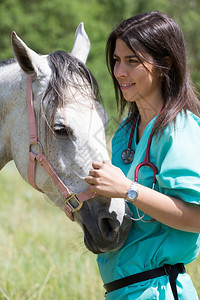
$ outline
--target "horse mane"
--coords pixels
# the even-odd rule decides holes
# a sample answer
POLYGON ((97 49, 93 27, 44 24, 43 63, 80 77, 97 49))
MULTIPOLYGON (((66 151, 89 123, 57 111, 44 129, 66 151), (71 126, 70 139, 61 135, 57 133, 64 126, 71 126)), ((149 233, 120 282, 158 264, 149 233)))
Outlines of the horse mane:
MULTIPOLYGON (((42 99, 49 99, 44 111, 44 105, 42 105, 43 116, 45 116, 46 122, 48 126, 47 131, 47 136, 49 129, 53 132, 53 127, 56 110, 59 107, 63 107, 64 103, 66 103, 66 98, 67 88, 70 86, 74 87, 82 93, 86 98, 92 98, 96 101, 102 102, 101 96, 99 90, 98 84, 96 80, 85 64, 83 64, 80 60, 76 58, 71 54, 64 51, 57 51, 48 55, 48 60, 51 66, 53 66, 52 70, 52 74, 46 91, 42 99), (91 88, 91 91, 88 87, 88 84, 91 88), (77 81, 80 80, 80 83, 77 81)), ((67 101, 76 101, 74 98, 72 99, 67 99, 67 101)))
POLYGON ((15 58, 11 58, 9 59, 8 59, 0 61, 0 67, 1 67, 12 64, 16 62, 16 59, 15 58))
MULTIPOLYGON (((86 66, 86 65, 69 53, 68 53, 64 51, 56 51, 58 52, 50 53, 48 57, 50 61, 54 68, 53 75, 52 75, 50 84, 57 88, 60 93, 63 87, 65 89, 69 82, 71 83, 72 78, 71 78, 73 74, 76 74, 82 78, 84 80, 85 78, 90 85, 94 94, 96 99, 100 99, 100 95, 98 85, 94 77, 87 67, 86 66)), ((78 88, 79 84, 75 86, 78 88)), ((75 84, 75 81, 72 82, 75 84)))

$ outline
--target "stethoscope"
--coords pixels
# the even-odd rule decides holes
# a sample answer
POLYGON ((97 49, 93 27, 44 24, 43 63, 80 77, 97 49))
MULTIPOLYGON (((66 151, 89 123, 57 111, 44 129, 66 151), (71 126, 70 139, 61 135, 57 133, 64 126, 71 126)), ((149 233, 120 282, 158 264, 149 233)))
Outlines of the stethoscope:
MULTIPOLYGON (((144 166, 150 167, 153 171, 153 180, 152 189, 156 188, 155 187, 156 181, 157 169, 155 165, 150 161, 150 148, 155 128, 155 123, 151 131, 147 144, 144 160, 136 166, 134 173, 134 181, 138 183, 138 180, 139 170, 144 166)), ((133 161, 135 152, 131 147, 132 143, 133 136, 136 126, 139 114, 138 114, 135 119, 131 130, 128 144, 128 148, 123 151, 121 155, 121 157, 125 164, 129 164, 133 161)), ((127 216, 127 217, 135 221, 139 221, 140 220, 144 222, 153 222, 157 221, 155 219, 151 219, 148 221, 143 220, 145 214, 144 212, 142 216, 140 216, 139 209, 136 207, 138 217, 137 219, 131 218, 133 217, 127 216)), ((159 114, 160 114, 164 107, 164 104, 163 106, 159 114)))

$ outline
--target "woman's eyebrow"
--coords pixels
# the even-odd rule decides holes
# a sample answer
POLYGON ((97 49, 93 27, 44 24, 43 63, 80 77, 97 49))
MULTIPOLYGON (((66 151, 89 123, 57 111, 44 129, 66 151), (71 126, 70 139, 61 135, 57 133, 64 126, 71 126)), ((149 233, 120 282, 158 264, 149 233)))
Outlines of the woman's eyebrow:
MULTIPOLYGON (((131 58, 136 58, 136 55, 132 54, 134 55, 127 55, 123 57, 126 58, 128 59, 131 58)), ((113 57, 114 57, 118 58, 119 56, 115 53, 114 52, 113 57)))

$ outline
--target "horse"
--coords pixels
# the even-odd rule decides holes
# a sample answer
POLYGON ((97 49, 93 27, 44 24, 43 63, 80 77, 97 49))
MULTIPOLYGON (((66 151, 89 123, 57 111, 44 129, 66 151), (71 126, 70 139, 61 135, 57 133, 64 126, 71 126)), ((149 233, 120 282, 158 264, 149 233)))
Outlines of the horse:
POLYGON ((98 254, 119 249, 124 243, 128 235, 131 225, 131 220, 126 217, 131 214, 124 199, 109 199, 96 194, 89 193, 87 189, 88 186, 84 179, 89 172, 92 161, 96 160, 100 161, 104 160, 109 161, 109 155, 106 147, 105 130, 108 120, 107 113, 100 100, 98 85, 93 75, 86 66, 86 62, 90 49, 90 41, 85 31, 83 22, 76 29, 74 44, 71 53, 63 51, 58 51, 45 55, 40 55, 26 45, 14 31, 11 36, 12 46, 15 58, 8 59, 0 62, 0 170, 10 161, 13 160, 21 177, 34 188, 48 196, 53 202, 63 210, 70 219, 77 222, 83 230, 85 246, 93 253, 98 254))

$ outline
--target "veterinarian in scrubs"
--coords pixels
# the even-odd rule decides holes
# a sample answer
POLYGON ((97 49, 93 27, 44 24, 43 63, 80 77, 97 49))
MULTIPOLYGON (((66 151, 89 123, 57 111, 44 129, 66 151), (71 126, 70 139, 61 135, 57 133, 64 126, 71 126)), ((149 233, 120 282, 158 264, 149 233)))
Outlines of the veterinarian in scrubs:
POLYGON ((123 121, 115 133, 112 143, 112 164, 104 162, 93 162, 93 168, 85 179, 89 184, 89 190, 109 197, 126 199, 132 212, 132 227, 125 243, 122 248, 112 252, 98 255, 98 263, 101 275, 107 291, 106 300, 129 299, 149 300, 150 299, 169 300, 176 299, 191 300, 199 299, 190 277, 185 271, 184 266, 192 261, 198 256, 200 244, 200 139, 200 110, 199 101, 192 87, 187 67, 183 35, 178 25, 169 16, 157 11, 140 14, 124 21, 110 34, 107 44, 107 64, 114 82, 117 102, 121 115, 128 109, 128 115, 123 121))

